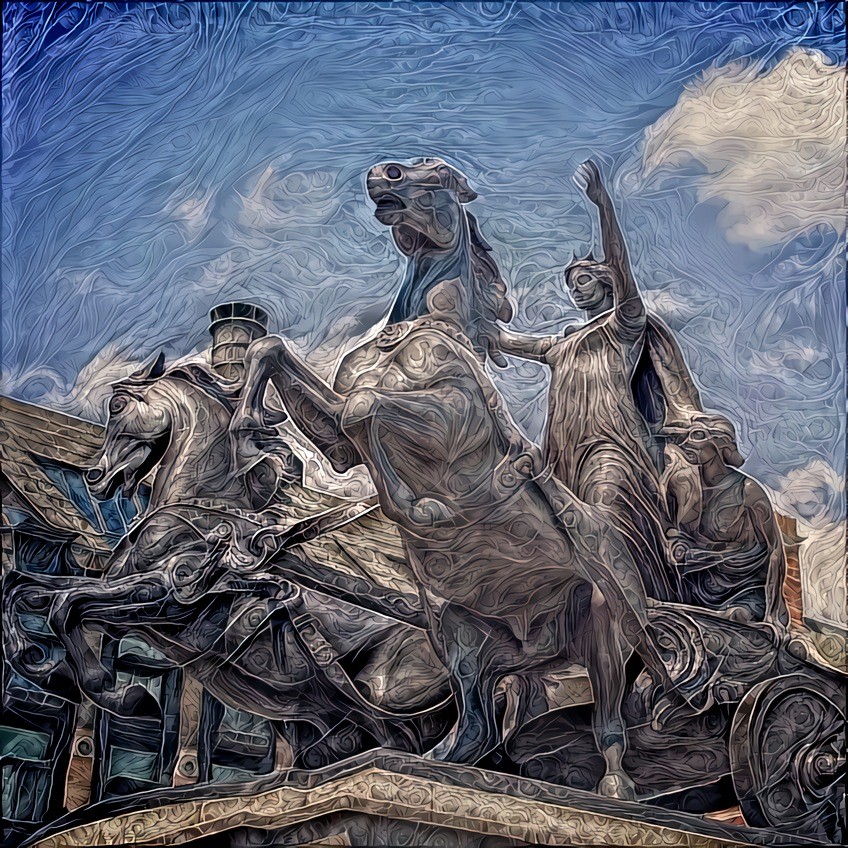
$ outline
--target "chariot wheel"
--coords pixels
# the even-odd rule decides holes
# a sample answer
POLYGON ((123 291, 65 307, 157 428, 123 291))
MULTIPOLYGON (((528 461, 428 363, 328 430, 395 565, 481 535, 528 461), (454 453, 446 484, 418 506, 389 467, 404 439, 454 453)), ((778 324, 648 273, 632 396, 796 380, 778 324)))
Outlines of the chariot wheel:
POLYGON ((759 683, 751 689, 741 701, 733 721, 730 742, 730 757, 734 787, 746 822, 751 826, 766 827, 841 844, 845 821, 845 687, 818 674, 795 673, 759 683))

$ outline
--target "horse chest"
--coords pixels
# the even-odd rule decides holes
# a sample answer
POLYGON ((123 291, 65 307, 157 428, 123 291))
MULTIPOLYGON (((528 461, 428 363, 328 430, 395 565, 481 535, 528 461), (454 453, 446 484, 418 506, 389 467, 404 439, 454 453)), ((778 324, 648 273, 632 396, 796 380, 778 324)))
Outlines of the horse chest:
POLYGON ((485 400, 480 396, 479 385, 468 372, 467 364, 458 359, 447 343, 437 339, 413 339, 392 351, 370 369, 359 374, 348 392, 344 420, 348 426, 378 419, 382 433, 392 432, 402 439, 406 436, 412 437, 416 444, 431 442, 434 447, 447 441, 454 443, 466 434, 481 431, 485 400))

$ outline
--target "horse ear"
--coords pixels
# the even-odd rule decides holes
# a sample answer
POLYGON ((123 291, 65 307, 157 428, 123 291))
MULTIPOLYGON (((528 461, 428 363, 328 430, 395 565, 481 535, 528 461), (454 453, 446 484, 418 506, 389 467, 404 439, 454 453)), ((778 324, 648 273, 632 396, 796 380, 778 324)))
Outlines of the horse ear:
POLYGON ((476 199, 478 195, 471 187, 466 176, 457 169, 446 163, 441 163, 438 169, 442 185, 456 192, 457 197, 461 203, 465 204, 476 199))
POLYGON ((456 190, 458 199, 464 204, 475 200, 478 196, 477 192, 472 189, 468 181, 466 176, 457 171, 455 172, 456 178, 456 190))
POLYGON ((165 356, 163 351, 159 351, 157 355, 151 357, 143 363, 140 369, 130 375, 129 379, 135 381, 144 381, 157 379, 163 375, 165 370, 165 356))

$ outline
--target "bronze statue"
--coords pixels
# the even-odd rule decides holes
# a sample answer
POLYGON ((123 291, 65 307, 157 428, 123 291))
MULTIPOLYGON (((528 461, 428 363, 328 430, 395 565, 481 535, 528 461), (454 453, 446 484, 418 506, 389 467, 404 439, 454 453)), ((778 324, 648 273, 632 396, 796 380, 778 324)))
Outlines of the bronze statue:
POLYGON ((539 337, 501 329, 498 342, 504 352, 547 363, 552 370, 544 456, 557 477, 585 501, 612 509, 639 569, 647 595, 661 601, 679 598, 677 575, 664 556, 664 533, 669 524, 662 499, 652 424, 675 421, 700 408, 700 399, 674 340, 666 327, 648 316, 629 265, 625 243, 611 201, 595 164, 587 161, 579 170, 576 177, 599 209, 606 260, 602 263, 590 258, 573 263, 565 271, 565 281, 575 305, 587 311, 591 321, 560 336, 539 337))
MULTIPOLYGON (((221 702, 270 718, 295 749, 297 765, 316 768, 378 744, 464 764, 462 769, 410 758, 410 768, 499 791, 508 780, 474 765, 603 793, 602 809, 626 817, 641 809, 609 799, 633 799, 703 814, 739 804, 748 823, 836 843, 844 816, 844 680, 783 637, 783 553, 769 502, 759 486, 735 468, 741 463, 730 422, 702 412, 697 391, 670 331, 644 312, 598 170, 583 168, 589 194, 601 207, 608 261, 581 260, 570 268, 567 280, 592 320, 563 339, 534 339, 497 328, 512 315, 504 282, 467 204, 476 196, 464 176, 440 159, 372 168, 367 184, 376 212, 409 262, 387 327, 346 355, 329 387, 277 336, 252 344, 242 394, 200 366, 165 367, 161 358, 115 386, 102 456, 87 478, 94 492, 131 491, 155 469, 152 505, 118 548, 103 577, 55 577, 12 572, 4 586, 5 654, 19 672, 72 700, 84 695, 105 709, 130 714, 149 693, 141 687, 120 683, 101 655, 97 637, 137 634, 173 662, 187 666, 221 702), (271 381, 292 420, 342 471, 367 465, 386 516, 396 522, 408 557, 388 554, 365 535, 356 560, 343 556, 340 534, 347 524, 378 513, 374 499, 349 505, 318 495, 306 506, 294 496, 301 468, 269 419, 280 415, 263 405, 271 381), (548 463, 512 422, 486 372, 487 360, 503 363, 502 350, 540 358, 559 368, 549 424, 548 463), (587 667, 594 703, 546 701, 545 681, 570 674, 576 664, 587 667), (45 617, 54 634, 32 632, 23 619, 34 612, 45 617), (667 543, 674 572, 657 570, 667 543), (645 587, 688 602, 655 601, 645 587)), ((189 806, 219 793, 214 785, 166 791, 189 806)), ((269 780, 310 786, 315 775, 289 772, 269 780)), ((150 794, 114 807, 156 803, 150 794)))
POLYGON ((681 568, 683 593, 689 603, 713 609, 732 611, 738 616, 753 620, 766 620, 782 630, 790 623, 782 589, 785 573, 785 557, 780 532, 768 497, 758 482, 737 469, 744 462, 737 448, 733 426, 725 417, 717 415, 696 416, 686 427, 666 427, 665 432, 672 440, 666 450, 669 459, 663 479, 668 505, 678 530, 669 531, 672 558, 681 568))
POLYGON ((434 644, 450 673, 461 714, 452 734, 433 749, 434 758, 473 763, 493 748, 500 739, 493 703, 494 685, 505 675, 533 676, 533 670, 581 660, 588 669, 595 697, 594 730, 606 764, 599 791, 615 797, 633 797, 633 784, 621 764, 626 740, 620 711, 625 682, 624 665, 634 645, 659 679, 669 677, 658 650, 648 636, 648 603, 632 553, 605 503, 584 504, 545 470, 538 449, 519 432, 483 368, 488 355, 498 356, 496 320, 510 317, 505 287, 466 203, 474 197, 464 176, 439 159, 423 159, 408 165, 389 163, 371 169, 366 184, 379 221, 391 227, 395 242, 410 262, 387 328, 343 358, 331 388, 279 336, 257 340, 248 351, 246 387, 241 405, 232 422, 237 442, 263 429, 262 400, 268 381, 272 382, 298 426, 326 453, 338 471, 365 462, 373 477, 384 512, 398 524, 422 594, 434 644))

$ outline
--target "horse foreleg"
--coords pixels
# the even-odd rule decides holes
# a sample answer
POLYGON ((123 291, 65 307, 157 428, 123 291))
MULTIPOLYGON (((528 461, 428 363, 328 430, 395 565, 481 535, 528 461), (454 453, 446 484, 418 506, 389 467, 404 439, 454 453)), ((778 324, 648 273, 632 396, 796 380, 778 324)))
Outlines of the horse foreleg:
POLYGON ((593 727, 596 742, 605 760, 605 773, 598 786, 598 791, 605 796, 626 800, 636 800, 635 784, 623 768, 623 759, 626 748, 626 731, 622 713, 622 703, 626 684, 625 667, 631 649, 612 616, 609 606, 598 589, 593 587, 590 621, 583 652, 594 696, 593 727))
POLYGON ((458 703, 459 715, 456 724, 446 737, 429 752, 428 756, 433 759, 451 762, 468 763, 477 762, 494 749, 501 740, 495 710, 495 689, 498 679, 494 664, 495 657, 509 647, 498 642, 499 631, 490 632, 486 623, 477 620, 470 612, 447 606, 432 615, 436 648, 450 675, 452 687, 458 703))
POLYGON ((108 631, 128 630, 135 624, 149 624, 158 617, 166 619, 171 588, 162 573, 148 573, 124 578, 111 582, 100 581, 58 593, 52 602, 49 619, 51 627, 65 648, 78 688, 98 706, 110 712, 125 715, 135 713, 144 702, 149 702, 153 698, 143 686, 135 684, 118 685, 114 675, 103 663, 98 649, 90 640, 85 626, 96 623, 108 631))
MULTIPOLYGON (((70 701, 79 701, 79 692, 73 672, 63 650, 57 654, 51 649, 61 644, 55 634, 45 633, 34 633, 24 626, 24 616, 45 617, 57 587, 42 577, 16 573, 14 585, 5 587, 3 602, 4 640, 4 654, 12 669, 18 674, 42 688, 70 701)), ((66 587, 72 584, 72 578, 59 578, 55 581, 66 587)))
POLYGON ((293 351, 285 340, 278 336, 267 336, 255 341, 248 350, 245 357, 246 377, 240 405, 234 416, 231 431, 239 447, 242 443, 243 433, 259 430, 267 430, 261 415, 267 384, 272 383, 284 402, 287 411, 298 426, 328 458, 337 472, 342 473, 363 461, 359 452, 343 433, 341 426, 341 417, 346 399, 336 392, 323 380, 293 351))

